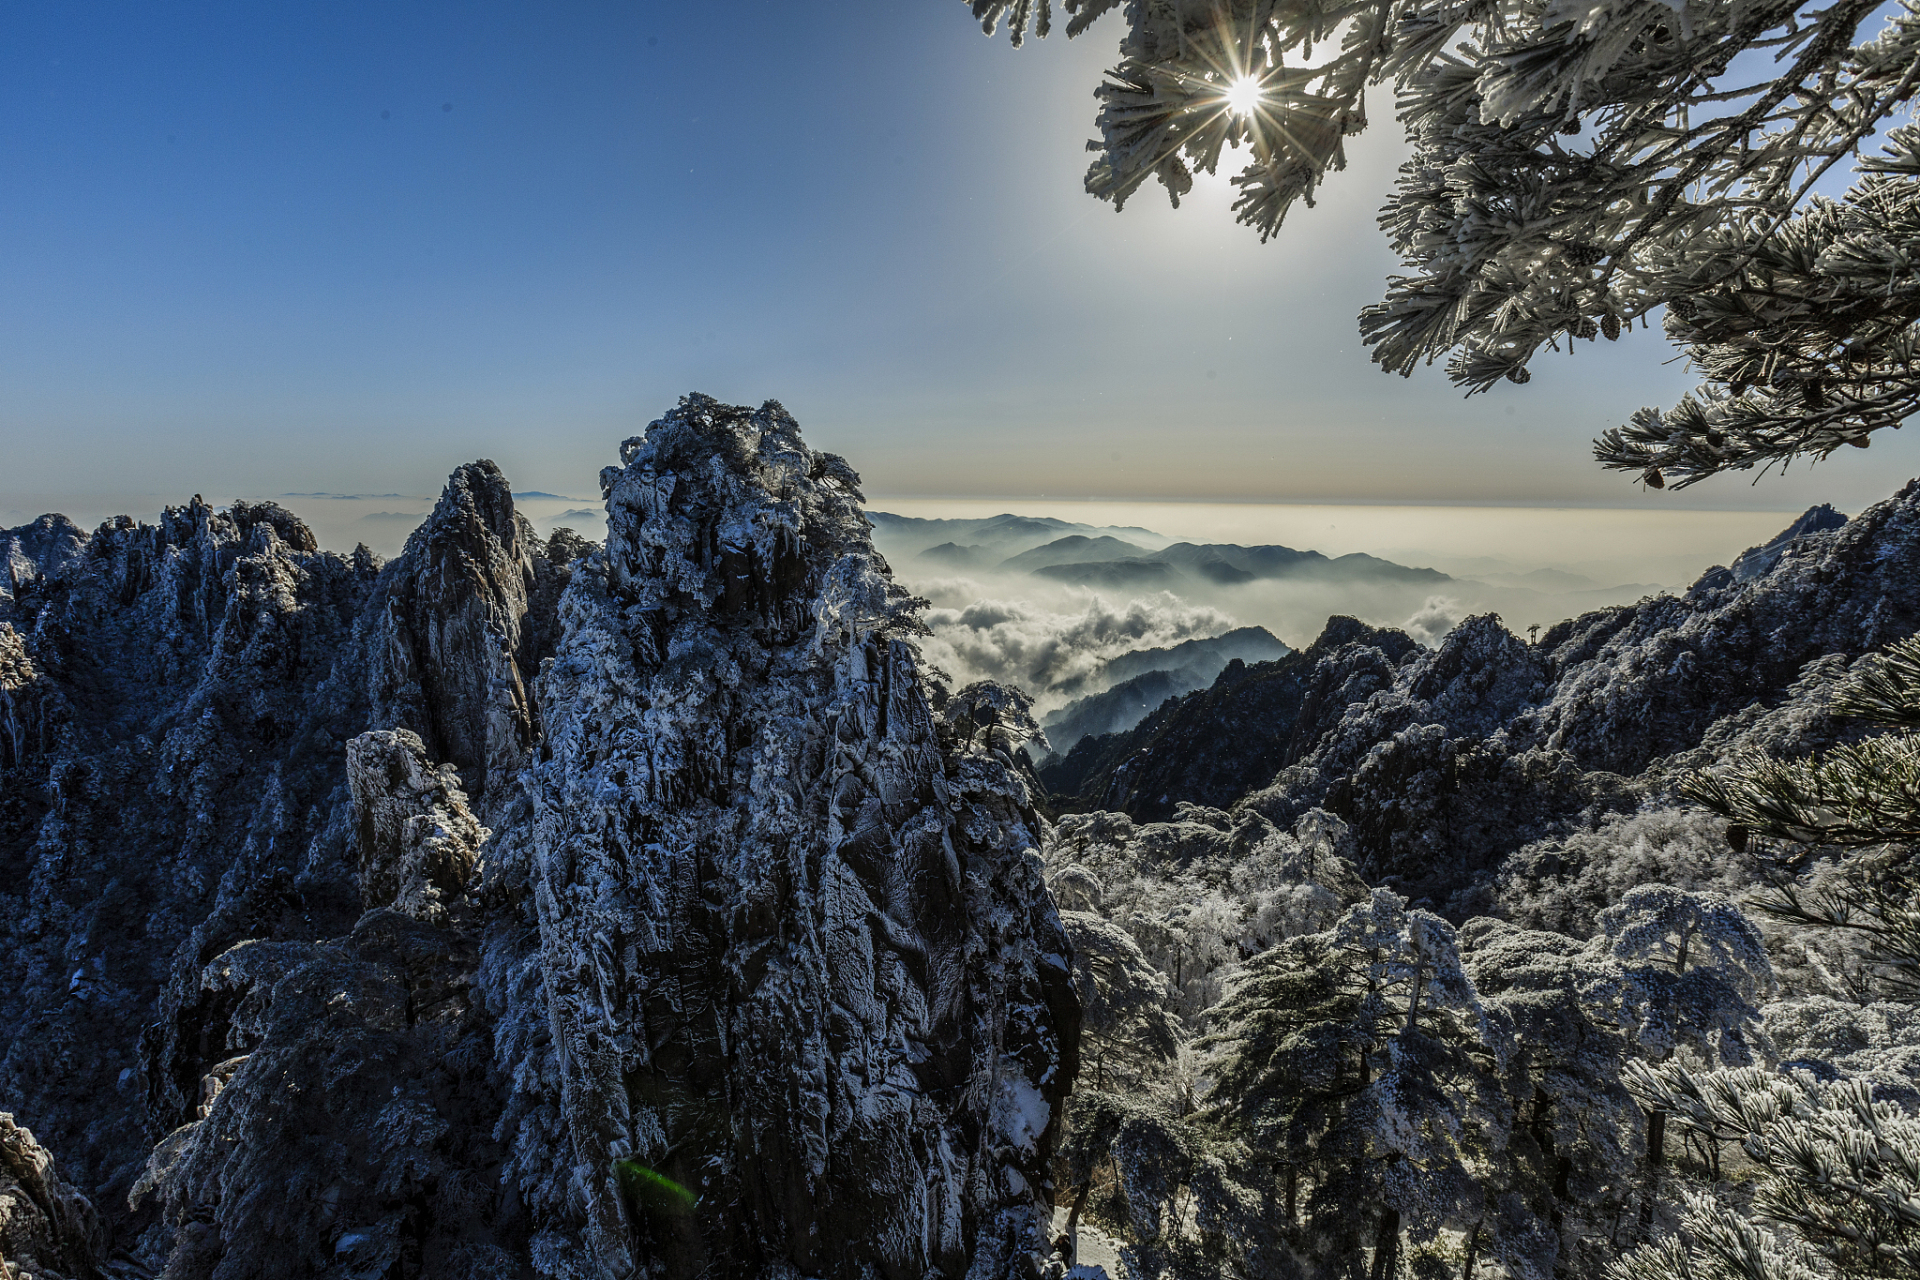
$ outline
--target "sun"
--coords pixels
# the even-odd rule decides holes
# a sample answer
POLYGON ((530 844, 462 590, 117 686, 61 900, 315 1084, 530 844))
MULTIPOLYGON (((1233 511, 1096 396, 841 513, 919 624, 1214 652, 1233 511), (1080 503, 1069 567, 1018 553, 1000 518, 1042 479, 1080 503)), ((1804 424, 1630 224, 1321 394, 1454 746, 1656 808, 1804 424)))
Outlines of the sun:
POLYGON ((1228 85, 1225 94, 1225 99, 1228 110, 1242 116, 1253 114, 1262 96, 1262 87, 1260 81, 1252 75, 1242 75, 1228 85))

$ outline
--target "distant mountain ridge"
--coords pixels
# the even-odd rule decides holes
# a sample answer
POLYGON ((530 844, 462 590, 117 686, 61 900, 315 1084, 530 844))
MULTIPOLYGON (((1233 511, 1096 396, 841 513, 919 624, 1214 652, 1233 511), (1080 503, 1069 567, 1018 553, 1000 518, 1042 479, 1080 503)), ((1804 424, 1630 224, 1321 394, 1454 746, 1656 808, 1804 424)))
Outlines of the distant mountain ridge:
POLYGON ((1849 521, 1817 508, 1759 549, 1766 567, 1743 582, 1727 568, 1711 569, 1688 592, 1600 609, 1550 627, 1531 645, 1488 615, 1468 619, 1430 651, 1398 631, 1335 617, 1313 646, 1273 662, 1230 664, 1208 688, 1168 701, 1127 732, 1084 738, 1064 757, 1044 762, 1039 773, 1063 811, 1120 810, 1137 821, 1173 821, 1187 806, 1255 813, 1282 827, 1321 807, 1351 826, 1362 873, 1461 916, 1481 909, 1472 895, 1503 859, 1529 842, 1661 801, 1692 771, 1748 749, 1795 755, 1829 744, 1846 730, 1825 711, 1828 696, 1860 656, 1920 630, 1920 481, 1849 521))
POLYGON ((1092 683, 1109 682, 1105 690, 1079 698, 1042 718, 1042 726, 1055 752, 1066 753, 1085 736, 1115 733, 1132 727, 1168 699, 1209 685, 1232 661, 1258 662, 1285 657, 1292 650, 1262 627, 1242 627, 1212 638, 1191 640, 1164 648, 1135 650, 1110 660, 1092 677, 1082 677, 1064 686, 1065 691, 1092 683))
POLYGON ((864 513, 878 539, 889 547, 890 553, 910 557, 941 543, 1009 549, 1000 551, 1002 557, 1069 535, 1104 536, 1160 544, 1168 540, 1153 531, 1136 527, 1100 527, 1048 517, 1021 516, 1008 513, 986 518, 927 518, 903 516, 883 511, 869 510, 864 513))
POLYGON ((1002 561, 997 567, 1004 571, 1027 571, 1046 566, 1057 566, 1126 560, 1150 556, 1148 550, 1136 544, 1106 535, 1092 536, 1073 534, 1017 554, 1002 561))
MULTIPOLYGON (((1325 581, 1365 579, 1439 587, 1457 580, 1434 569, 1409 567, 1359 552, 1337 557, 1275 545, 1201 544, 1181 542, 1154 552, 1122 558, 1047 561, 1055 543, 1028 551, 1006 564, 1034 564, 1033 572, 1062 581, 1091 585, 1174 581, 1187 576, 1217 585, 1237 585, 1256 581, 1307 578, 1325 581)), ((1078 546, 1062 550, 1067 554, 1079 553, 1078 546)))

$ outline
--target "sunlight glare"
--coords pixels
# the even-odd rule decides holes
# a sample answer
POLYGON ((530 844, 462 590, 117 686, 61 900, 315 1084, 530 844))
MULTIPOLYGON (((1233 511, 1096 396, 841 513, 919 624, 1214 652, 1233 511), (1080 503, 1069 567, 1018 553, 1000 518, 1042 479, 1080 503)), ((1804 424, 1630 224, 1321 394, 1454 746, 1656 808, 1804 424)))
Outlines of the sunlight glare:
POLYGON ((1239 115, 1252 115, 1261 97, 1261 86, 1259 80, 1251 75, 1243 75, 1231 82, 1226 91, 1225 97, 1228 110, 1239 115))

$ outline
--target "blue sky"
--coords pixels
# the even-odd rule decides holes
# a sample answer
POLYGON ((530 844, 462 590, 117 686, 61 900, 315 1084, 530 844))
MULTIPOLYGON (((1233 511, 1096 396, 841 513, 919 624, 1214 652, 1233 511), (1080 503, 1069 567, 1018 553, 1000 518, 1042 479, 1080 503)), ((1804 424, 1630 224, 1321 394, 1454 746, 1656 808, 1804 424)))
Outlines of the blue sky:
POLYGON ((782 399, 818 445, 845 453, 879 494, 1798 506, 1827 499, 1854 510, 1920 470, 1920 447, 1902 438, 1755 490, 1737 476, 1676 495, 1646 495, 1589 463, 1586 441, 1643 403, 1669 403, 1689 382, 1656 332, 1542 361, 1531 384, 1463 401, 1436 370, 1400 381, 1369 365, 1353 322, 1394 264, 1372 219, 1399 157, 1391 125, 1355 145, 1352 165, 1269 246, 1230 222, 1224 182, 1204 184, 1177 214, 1150 188, 1121 215, 1080 193, 1096 83, 1118 27, 1012 48, 983 38, 954 0, 700 6, 623 3, 149 4, 19 0, 0 23, 0 493, 430 491, 461 460, 493 456, 522 487, 585 495, 619 441, 692 389, 743 402, 782 399))

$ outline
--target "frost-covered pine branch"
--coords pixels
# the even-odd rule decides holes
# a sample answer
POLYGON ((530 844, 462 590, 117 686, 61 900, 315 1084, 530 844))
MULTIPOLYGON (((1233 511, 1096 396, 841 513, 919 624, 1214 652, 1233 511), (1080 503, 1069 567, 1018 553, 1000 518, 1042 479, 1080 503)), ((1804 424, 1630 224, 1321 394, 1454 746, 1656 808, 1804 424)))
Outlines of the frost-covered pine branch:
MULTIPOLYGON (((1526 380, 1539 352, 1619 334, 1664 306, 1668 336, 1685 347, 1704 385, 1668 412, 1646 409, 1596 442, 1598 460, 1662 488, 1856 445, 1920 407, 1915 355, 1920 289, 1911 247, 1920 241, 1920 133, 1896 127, 1877 156, 1857 162, 1861 182, 1837 200, 1815 194, 1816 183, 1875 144, 1920 85, 1920 3, 1902 0, 1878 30, 1866 30, 1880 0, 1138 0, 1125 6, 1118 61, 1102 84, 1088 191, 1119 206, 1151 178, 1178 204, 1197 172, 1237 166, 1235 215, 1266 239, 1345 157, 1345 140, 1367 127, 1367 89, 1390 83, 1412 153, 1380 220, 1407 267, 1360 322, 1378 364, 1400 374, 1439 359, 1468 393, 1526 380)), ((969 0, 988 32, 1004 20, 1017 42, 1052 25, 1048 0, 969 0)), ((1070 37, 1120 5, 1117 0, 1061 0, 1070 37)))
MULTIPOLYGON (((1741 831, 1795 842, 1860 847, 1920 839, 1920 736, 1898 731, 1841 746, 1817 758, 1790 761, 1758 756, 1740 760, 1728 770, 1700 775, 1687 783, 1687 793, 1735 824, 1741 831)), ((1909 637, 1867 664, 1833 699, 1833 713, 1905 730, 1920 726, 1920 637, 1909 637)))
POLYGON ((1751 1218, 1740 1215, 1708 1196, 1690 1195, 1678 1236, 1626 1255, 1611 1273, 1619 1280, 1843 1276, 1858 1277, 1920 1274, 1920 1120, 1890 1102, 1877 1100, 1864 1080, 1816 1084, 1755 1067, 1700 1074, 1669 1064, 1654 1068, 1629 1064, 1626 1084, 1645 1104, 1716 1141, 1735 1142, 1764 1173, 1755 1189, 1751 1218))
POLYGON ((1920 881, 1911 865, 1911 845, 1920 838, 1920 735, 1911 731, 1920 721, 1920 637, 1911 637, 1866 664, 1834 698, 1833 711, 1891 727, 1892 731, 1801 761, 1752 756, 1687 781, 1686 792, 1729 821, 1729 838, 1742 846, 1753 836, 1771 837, 1810 849, 1827 846, 1860 850, 1827 883, 1812 888, 1783 877, 1756 905, 1773 916, 1799 923, 1844 930, 1863 940, 1879 977, 1900 993, 1920 996, 1920 881))

